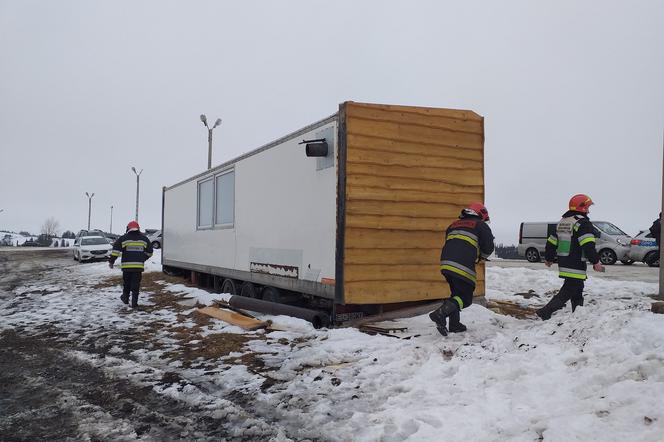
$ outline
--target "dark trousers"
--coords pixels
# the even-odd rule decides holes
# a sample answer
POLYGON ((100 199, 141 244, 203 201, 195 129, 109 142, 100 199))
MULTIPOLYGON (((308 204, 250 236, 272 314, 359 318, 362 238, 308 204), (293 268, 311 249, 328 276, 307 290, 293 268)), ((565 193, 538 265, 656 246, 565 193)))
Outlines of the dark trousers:
POLYGON ((571 300, 573 312, 577 306, 583 306, 583 298, 584 280, 568 278, 564 278, 564 283, 560 290, 549 302, 542 310, 544 310, 550 314, 564 307, 567 302, 571 300))
POLYGON ((462 278, 454 276, 444 273, 444 276, 448 283, 450 287, 451 291, 451 298, 457 296, 462 300, 463 304, 463 309, 471 305, 473 300, 473 293, 475 287, 469 282, 462 278))
POLYGON ((129 294, 131 291, 132 299, 132 306, 137 305, 140 287, 140 283, 142 278, 142 272, 132 271, 123 271, 123 293, 122 297, 124 300, 128 300, 129 294))

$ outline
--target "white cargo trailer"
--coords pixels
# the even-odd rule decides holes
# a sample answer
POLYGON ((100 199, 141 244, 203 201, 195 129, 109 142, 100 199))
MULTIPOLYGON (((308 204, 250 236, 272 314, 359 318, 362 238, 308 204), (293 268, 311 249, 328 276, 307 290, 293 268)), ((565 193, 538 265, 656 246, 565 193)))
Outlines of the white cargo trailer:
MULTIPOLYGON (((163 264, 166 270, 185 270, 196 281, 227 293, 318 308, 332 313, 335 322, 377 312, 387 305, 439 299, 449 296, 448 288, 439 274, 439 256, 445 229, 468 202, 484 200, 483 118, 471 111, 342 102, 337 113, 239 157, 169 187, 163 190, 163 264)), ((477 294, 484 293, 484 270, 480 266, 477 294)))

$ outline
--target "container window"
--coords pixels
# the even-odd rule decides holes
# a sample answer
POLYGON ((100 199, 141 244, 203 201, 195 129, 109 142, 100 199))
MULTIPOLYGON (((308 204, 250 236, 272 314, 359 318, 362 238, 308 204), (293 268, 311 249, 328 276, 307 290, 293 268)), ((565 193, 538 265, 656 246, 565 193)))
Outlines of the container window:
POLYGON ((197 228, 212 228, 214 195, 214 184, 212 179, 198 183, 198 207, 197 228))
POLYGON ((234 171, 229 172, 216 177, 216 213, 215 222, 217 225, 232 226, 234 222, 234 171))

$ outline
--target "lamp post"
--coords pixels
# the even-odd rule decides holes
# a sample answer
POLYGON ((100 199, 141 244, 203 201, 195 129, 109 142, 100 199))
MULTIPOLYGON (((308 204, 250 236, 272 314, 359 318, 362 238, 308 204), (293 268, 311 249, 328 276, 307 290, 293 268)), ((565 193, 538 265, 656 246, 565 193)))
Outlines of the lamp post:
POLYGON ((94 193, 90 194, 87 192, 85 192, 85 194, 88 198, 89 202, 88 221, 87 228, 88 232, 90 230, 90 226, 91 210, 91 201, 94 196, 94 193))
POLYGON ((113 205, 111 205, 110 208, 110 220, 109 233, 112 233, 112 229, 113 213, 113 205))
POLYGON ((138 221, 139 205, 139 194, 140 176, 141 172, 142 173, 143 169, 139 172, 133 167, 130 169, 135 173, 136 177, 136 202, 135 217, 135 221, 139 222, 138 221))
POLYGON ((212 145, 212 133, 213 129, 220 125, 222 121, 219 117, 216 121, 214 125, 211 129, 208 125, 207 119, 205 114, 201 114, 200 119, 205 126, 208 130, 208 169, 212 168, 211 167, 212 145))

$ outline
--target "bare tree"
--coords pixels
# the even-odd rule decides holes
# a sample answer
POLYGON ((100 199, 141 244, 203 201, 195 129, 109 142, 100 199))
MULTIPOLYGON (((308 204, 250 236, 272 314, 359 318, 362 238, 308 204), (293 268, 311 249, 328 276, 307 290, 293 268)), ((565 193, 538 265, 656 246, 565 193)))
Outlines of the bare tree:
POLYGON ((58 229, 59 231, 59 222, 53 217, 49 217, 44 223, 41 228, 41 232, 49 237, 55 237, 57 234, 58 229))

